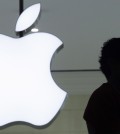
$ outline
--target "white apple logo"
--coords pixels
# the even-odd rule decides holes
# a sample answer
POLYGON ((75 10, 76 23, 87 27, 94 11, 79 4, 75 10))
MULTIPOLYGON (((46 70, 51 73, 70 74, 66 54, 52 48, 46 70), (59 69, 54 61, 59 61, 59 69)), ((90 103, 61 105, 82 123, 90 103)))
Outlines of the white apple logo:
MULTIPOLYGON (((6 36, 0 34, 0 127, 9 123, 18 121, 27 122, 34 125, 40 126, 45 125, 51 121, 60 109, 63 103, 67 93, 58 87, 52 78, 50 69, 50 65, 52 57, 55 51, 63 44, 60 39, 53 35, 46 33, 33 33, 17 39, 6 36)), ((23 13, 24 15, 31 10, 32 12, 36 11, 32 9, 40 9, 40 4, 36 4, 26 9, 23 13)), ((23 30, 25 28, 19 28, 23 30)), ((19 21, 18 23, 23 23, 19 21)), ((32 22, 28 27, 33 23, 32 22)), ((31 16, 33 15, 28 15, 31 16)))

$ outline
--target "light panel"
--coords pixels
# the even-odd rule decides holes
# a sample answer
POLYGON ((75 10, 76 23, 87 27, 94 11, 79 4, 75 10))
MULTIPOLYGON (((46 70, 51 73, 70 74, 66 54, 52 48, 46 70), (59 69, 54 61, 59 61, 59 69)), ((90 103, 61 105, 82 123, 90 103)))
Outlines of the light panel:
POLYGON ((16 39, 3 35, 0 35, 0 108, 1 106, 0 115, 0 127, 8 123, 18 121, 23 121, 39 126, 45 125, 51 121, 60 109, 63 103, 67 93, 57 86, 53 79, 51 75, 50 66, 51 60, 54 53, 62 44, 62 41, 55 36, 47 33, 35 33, 26 36, 22 38, 16 39))

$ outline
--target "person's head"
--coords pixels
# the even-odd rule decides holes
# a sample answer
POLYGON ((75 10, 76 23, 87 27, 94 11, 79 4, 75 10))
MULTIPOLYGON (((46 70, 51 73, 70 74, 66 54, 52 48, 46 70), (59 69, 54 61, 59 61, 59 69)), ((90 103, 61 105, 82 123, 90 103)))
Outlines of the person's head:
POLYGON ((113 81, 117 81, 115 80, 119 81, 119 85, 120 83, 120 38, 113 38, 104 43, 101 51, 101 56, 99 60, 100 66, 100 68, 103 73, 106 77, 108 81, 111 79, 113 79, 113 81))

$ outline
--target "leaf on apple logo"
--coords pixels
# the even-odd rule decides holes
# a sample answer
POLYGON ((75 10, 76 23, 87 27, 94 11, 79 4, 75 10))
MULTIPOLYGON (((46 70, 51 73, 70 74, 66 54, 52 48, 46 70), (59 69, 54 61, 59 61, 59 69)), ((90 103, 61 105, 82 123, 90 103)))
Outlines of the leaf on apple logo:
POLYGON ((34 26, 34 24, 37 20, 39 18, 41 6, 39 2, 38 4, 35 4, 29 7, 25 10, 23 12, 19 17, 18 20, 16 24, 16 30, 14 31, 19 32, 24 31, 31 27, 33 24, 34 26))

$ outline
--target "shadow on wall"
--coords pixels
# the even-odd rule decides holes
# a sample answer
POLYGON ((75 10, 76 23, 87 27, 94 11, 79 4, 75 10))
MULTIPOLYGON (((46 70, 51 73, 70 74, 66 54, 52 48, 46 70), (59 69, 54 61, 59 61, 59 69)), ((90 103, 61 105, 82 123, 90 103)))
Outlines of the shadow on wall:
POLYGON ((60 113, 60 109, 59 111, 56 115, 50 122, 45 125, 41 126, 37 126, 33 124, 27 122, 21 121, 17 121, 6 124, 2 126, 0 126, 0 130, 4 130, 3 129, 17 125, 24 125, 37 129, 44 129, 50 126, 55 120, 60 113))

